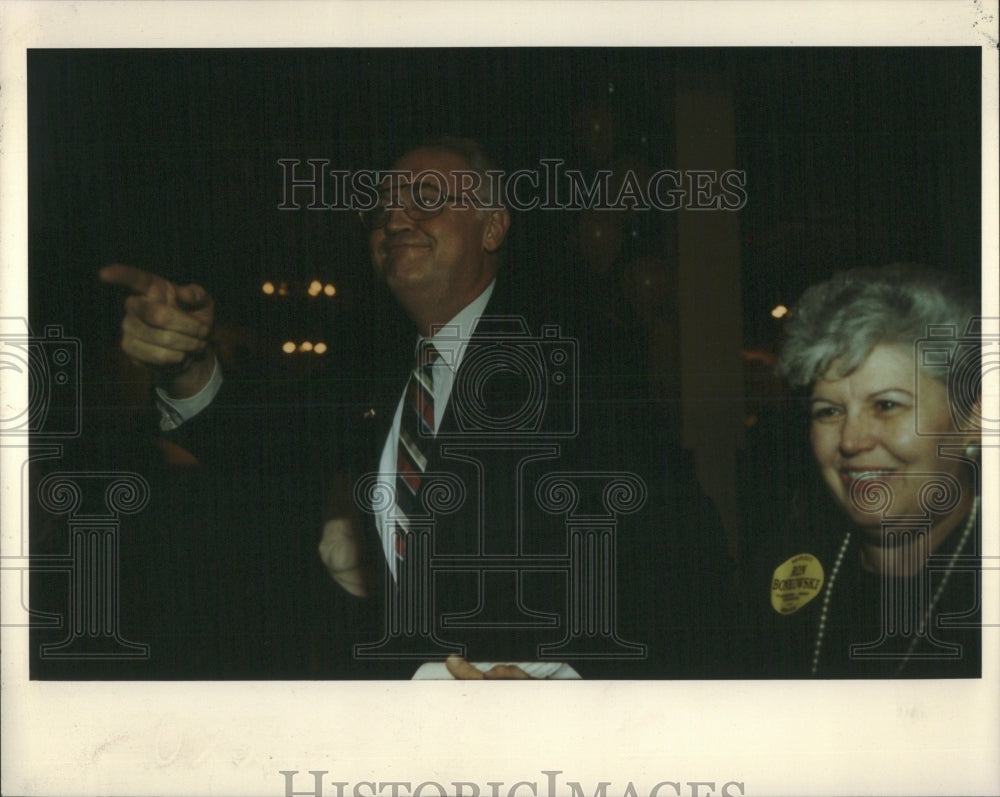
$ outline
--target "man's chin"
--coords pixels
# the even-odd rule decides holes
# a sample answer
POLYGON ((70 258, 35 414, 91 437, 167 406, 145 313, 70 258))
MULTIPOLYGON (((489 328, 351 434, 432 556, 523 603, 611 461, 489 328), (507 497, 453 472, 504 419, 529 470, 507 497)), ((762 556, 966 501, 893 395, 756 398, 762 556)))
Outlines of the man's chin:
POLYGON ((427 272, 427 265, 422 259, 401 253, 387 258, 381 265, 380 273, 384 282, 394 290, 396 285, 402 288, 417 285, 426 280, 427 272))
POLYGON ((418 268, 396 268, 389 271, 384 277, 384 282, 397 301, 405 307, 410 307, 413 302, 422 302, 424 298, 434 293, 434 281, 425 270, 418 268))
POLYGON ((427 284, 428 280, 426 272, 419 268, 405 267, 403 268, 395 268, 388 271, 385 277, 385 282, 394 293, 397 291, 408 291, 418 289, 427 284))

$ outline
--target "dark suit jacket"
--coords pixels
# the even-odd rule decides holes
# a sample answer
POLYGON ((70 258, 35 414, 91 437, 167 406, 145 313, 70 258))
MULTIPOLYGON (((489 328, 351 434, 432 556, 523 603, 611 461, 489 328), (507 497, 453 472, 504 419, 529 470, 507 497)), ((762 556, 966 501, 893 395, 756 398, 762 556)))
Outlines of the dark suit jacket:
POLYGON ((415 337, 392 350, 403 355, 378 370, 387 377, 373 380, 350 414, 362 431, 352 479, 376 578, 375 594, 351 613, 363 643, 351 655, 349 671, 356 677, 409 677, 420 663, 456 652, 478 661, 567 661, 587 677, 702 677, 723 674, 734 659, 725 642, 732 637, 733 577, 717 515, 702 493, 683 454, 661 432, 642 391, 642 375, 627 367, 630 344, 590 319, 575 318, 557 305, 542 306, 511 280, 501 278, 469 344, 436 438, 425 447, 430 459, 421 494, 427 496, 426 540, 408 542, 407 561, 413 569, 402 592, 389 573, 374 520, 371 485, 392 419, 408 375, 415 337))
POLYGON ((369 339, 371 369, 341 373, 307 386, 310 424, 300 427, 290 414, 277 412, 255 387, 230 377, 211 408, 167 437, 198 457, 198 468, 165 476, 159 524, 168 514, 181 535, 155 535, 191 561, 176 565, 192 593, 167 645, 186 649, 169 660, 184 677, 283 677, 409 678, 422 661, 441 660, 452 650, 478 661, 567 661, 586 677, 642 678, 709 677, 728 674, 738 658, 729 647, 735 591, 720 524, 683 453, 666 437, 643 395, 644 376, 628 365, 630 346, 590 318, 581 319, 501 278, 458 372, 449 405, 431 450, 426 537, 408 548, 407 562, 426 577, 403 595, 388 573, 374 521, 370 484, 410 368, 415 335, 402 324, 398 341, 384 329, 369 339), (323 520, 331 512, 322 499, 335 473, 347 474, 375 576, 372 596, 360 600, 345 593, 324 573, 316 549, 323 520), (204 580, 190 583, 190 568, 205 571, 204 580))

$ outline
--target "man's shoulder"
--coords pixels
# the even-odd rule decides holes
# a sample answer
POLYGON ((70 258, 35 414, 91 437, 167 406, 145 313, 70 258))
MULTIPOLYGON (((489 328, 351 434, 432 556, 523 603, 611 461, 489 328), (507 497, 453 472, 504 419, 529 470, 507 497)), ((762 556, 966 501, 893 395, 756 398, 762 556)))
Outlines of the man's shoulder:
POLYGON ((622 325, 582 304, 577 297, 546 284, 539 278, 525 276, 522 271, 498 275, 494 291, 476 332, 492 333, 499 329, 517 330, 542 340, 554 340, 563 339, 573 341, 581 351, 588 353, 624 347, 629 335, 622 325))

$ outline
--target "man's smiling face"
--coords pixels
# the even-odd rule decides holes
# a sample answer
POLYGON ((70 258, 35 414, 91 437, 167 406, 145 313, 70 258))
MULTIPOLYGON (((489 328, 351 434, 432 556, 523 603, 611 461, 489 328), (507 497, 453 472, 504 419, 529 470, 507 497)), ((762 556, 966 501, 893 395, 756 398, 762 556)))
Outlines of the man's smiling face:
POLYGON ((463 156, 445 149, 421 148, 406 154, 393 167, 405 175, 384 181, 380 201, 400 209, 387 209, 384 225, 373 230, 370 236, 370 254, 376 272, 411 316, 446 323, 485 289, 496 275, 498 264, 489 256, 501 243, 507 226, 497 227, 495 214, 502 211, 476 211, 471 196, 433 202, 438 194, 454 196, 459 195, 457 171, 469 171, 463 156), (410 186, 415 180, 421 182, 420 193, 442 209, 438 215, 417 220, 410 218, 401 206, 412 201, 410 186))

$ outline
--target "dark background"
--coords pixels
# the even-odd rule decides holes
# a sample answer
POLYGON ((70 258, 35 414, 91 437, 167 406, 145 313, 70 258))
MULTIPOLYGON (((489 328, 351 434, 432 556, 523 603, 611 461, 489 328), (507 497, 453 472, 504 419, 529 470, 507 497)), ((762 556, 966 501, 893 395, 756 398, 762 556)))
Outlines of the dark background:
MULTIPOLYGON (((541 157, 565 158, 567 166, 589 170, 613 164, 657 170, 672 167, 673 90, 678 78, 721 85, 732 92, 736 118, 736 167, 746 172, 748 201, 740 215, 746 343, 772 349, 779 330, 768 312, 777 302, 792 303, 803 288, 840 268, 912 259, 978 280, 980 247, 980 54, 978 49, 594 49, 220 50, 86 50, 29 52, 30 316, 34 326, 55 322, 87 340, 88 350, 115 340, 118 308, 93 278, 98 267, 117 260, 161 272, 178 281, 201 280, 217 295, 222 313, 273 342, 303 326, 335 323, 370 285, 362 237, 351 212, 277 210, 283 190, 278 158, 327 157, 336 169, 385 167, 406 142, 442 131, 486 140, 507 169, 536 168, 541 157), (259 291, 264 279, 308 282, 315 277, 338 285, 338 299, 305 304, 319 312, 278 313, 259 291)), ((591 278, 586 245, 564 214, 536 212, 518 220, 521 263, 544 281, 572 287, 591 278)), ((616 265, 644 252, 670 253, 670 215, 652 211, 632 219, 616 265)))
MULTIPOLYGON (((980 275, 980 52, 977 48, 669 49, 506 49, 158 50, 35 50, 28 53, 29 181, 29 320, 35 335, 52 323, 82 343, 83 436, 66 444, 66 466, 123 468, 133 464, 129 436, 146 430, 150 376, 130 366, 118 350, 123 293, 96 280, 99 267, 121 261, 160 273, 177 282, 200 281, 217 297, 220 342, 232 368, 253 367, 288 383, 322 369, 362 370, 391 303, 372 279, 357 218, 347 211, 278 210, 283 194, 281 158, 324 158, 340 169, 385 168, 408 142, 444 133, 482 139, 506 169, 537 169, 541 158, 563 158, 568 168, 652 171, 674 166, 675 90, 703 85, 730 94, 735 122, 734 167, 745 171, 748 202, 739 213, 747 424, 743 488, 750 530, 764 493, 778 507, 801 460, 766 423, 755 423, 782 395, 767 369, 782 327, 769 311, 840 268, 910 260, 945 269, 977 287, 980 275), (328 355, 283 355, 280 346, 287 340, 325 341, 328 355), (337 286, 335 297, 308 297, 302 290, 313 278, 337 286), (263 295, 263 282, 286 283, 288 296, 263 295)), ((510 263, 531 284, 602 313, 634 334, 640 361, 650 313, 670 313, 670 277, 647 273, 658 299, 639 308, 624 282, 641 256, 652 256, 668 276, 676 262, 674 214, 652 211, 623 216, 612 247, 597 245, 593 232, 609 220, 571 212, 520 213, 514 224, 510 263)))

